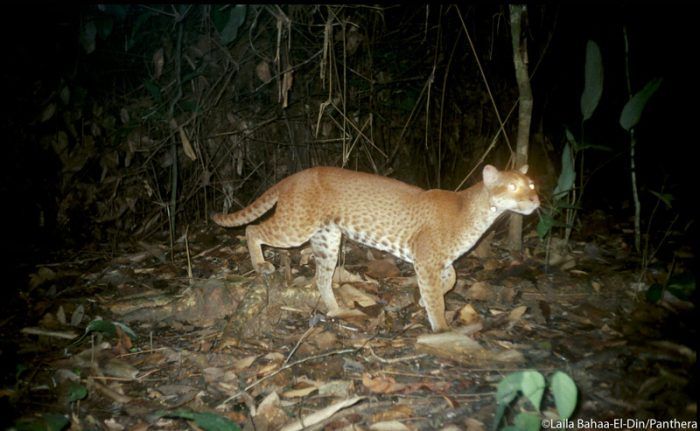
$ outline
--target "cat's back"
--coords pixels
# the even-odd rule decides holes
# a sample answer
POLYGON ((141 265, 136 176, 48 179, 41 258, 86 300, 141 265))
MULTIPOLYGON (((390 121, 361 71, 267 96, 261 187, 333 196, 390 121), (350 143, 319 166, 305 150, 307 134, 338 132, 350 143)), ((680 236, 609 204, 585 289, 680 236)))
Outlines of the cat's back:
POLYGON ((349 193, 367 193, 369 198, 384 194, 402 194, 415 195, 424 191, 422 189, 395 179, 378 175, 341 168, 321 166, 308 169, 302 172, 320 186, 330 192, 342 194, 349 193))

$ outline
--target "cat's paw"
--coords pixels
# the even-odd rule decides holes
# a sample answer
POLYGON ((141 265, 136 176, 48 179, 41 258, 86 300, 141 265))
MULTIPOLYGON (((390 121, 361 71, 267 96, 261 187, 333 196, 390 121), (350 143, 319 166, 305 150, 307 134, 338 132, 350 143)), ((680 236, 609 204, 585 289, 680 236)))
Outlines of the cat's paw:
POLYGON ((262 275, 269 275, 275 272, 275 266, 268 262, 263 262, 257 266, 257 272, 262 275))

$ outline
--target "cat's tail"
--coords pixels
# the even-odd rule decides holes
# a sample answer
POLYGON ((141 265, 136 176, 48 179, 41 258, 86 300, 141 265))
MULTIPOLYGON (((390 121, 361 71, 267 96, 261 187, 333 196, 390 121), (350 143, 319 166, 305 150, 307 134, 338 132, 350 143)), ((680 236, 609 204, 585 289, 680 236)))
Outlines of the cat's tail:
POLYGON ((239 211, 231 213, 217 213, 210 216, 213 221, 217 224, 226 227, 233 227, 247 224, 255 220, 260 217, 272 208, 276 203, 278 199, 278 187, 273 186, 251 204, 245 208, 239 211))

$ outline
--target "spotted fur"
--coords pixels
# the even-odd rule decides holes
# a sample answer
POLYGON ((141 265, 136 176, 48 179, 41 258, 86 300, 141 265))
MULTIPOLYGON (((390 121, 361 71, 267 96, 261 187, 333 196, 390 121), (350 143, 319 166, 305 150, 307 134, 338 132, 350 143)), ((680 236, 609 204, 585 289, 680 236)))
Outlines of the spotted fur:
POLYGON ((444 294, 452 288, 456 279, 452 262, 471 249, 499 215, 508 210, 530 215, 540 204, 531 179, 525 176, 527 165, 519 171, 500 171, 488 164, 483 170, 483 181, 463 191, 425 190, 390 178, 331 167, 316 167, 299 172, 284 179, 269 189, 251 205, 237 212, 212 215, 213 221, 222 226, 240 226, 254 221, 276 205, 274 214, 260 224, 246 226, 246 237, 253 266, 260 273, 271 273, 275 268, 263 259, 261 245, 285 248, 298 246, 309 241, 314 254, 316 266, 315 282, 330 315, 341 311, 333 293, 331 280, 338 258, 341 236, 389 253, 414 265, 421 297, 421 305, 425 307, 433 331, 447 330, 449 326, 444 316, 444 294))

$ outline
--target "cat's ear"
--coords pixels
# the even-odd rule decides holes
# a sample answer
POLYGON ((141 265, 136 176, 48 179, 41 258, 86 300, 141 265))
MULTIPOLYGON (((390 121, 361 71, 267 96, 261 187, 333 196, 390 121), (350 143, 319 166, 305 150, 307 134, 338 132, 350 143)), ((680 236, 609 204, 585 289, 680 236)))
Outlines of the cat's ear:
POLYGON ((527 174, 527 173, 529 166, 527 164, 520 166, 519 171, 523 174, 527 174))
POLYGON ((499 173, 498 169, 492 165, 488 164, 484 167, 482 175, 484 183, 489 186, 494 184, 498 181, 499 173))

